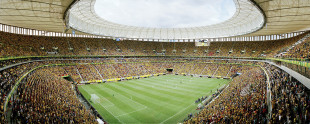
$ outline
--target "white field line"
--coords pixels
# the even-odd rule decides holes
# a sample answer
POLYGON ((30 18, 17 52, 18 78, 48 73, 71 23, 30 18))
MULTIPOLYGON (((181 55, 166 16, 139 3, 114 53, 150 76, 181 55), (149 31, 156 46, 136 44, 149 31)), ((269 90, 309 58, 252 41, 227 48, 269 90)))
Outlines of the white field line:
MULTIPOLYGON (((115 104, 111 102, 107 99, 104 97, 100 95, 99 96, 103 97, 99 99, 103 99, 102 98, 106 100, 106 101, 103 102, 105 102, 108 101, 109 103, 110 104, 112 105, 106 105, 104 106, 107 107, 115 106, 115 104)), ((102 102, 101 100, 100 102, 97 102, 101 104, 102 102)))
MULTIPOLYGON (((125 91, 123 90, 127 90, 128 95, 129 94, 133 94, 131 95, 134 96, 138 98, 139 99, 145 99, 147 101, 160 102, 162 101, 152 97, 150 97, 146 95, 136 92, 136 89, 132 90, 133 89, 127 89, 123 87, 118 87, 119 89, 125 91)), ((169 105, 171 104, 164 103, 163 104, 168 106, 169 105)), ((153 92, 152 94, 154 94, 153 92)), ((173 107, 172 105, 171 107, 173 107)), ((140 108, 142 108, 141 106, 140 108)))
MULTIPOLYGON (((101 95, 96 93, 98 95, 101 97, 100 99, 104 99, 105 100, 104 102, 108 102, 109 104, 108 105, 105 105, 105 107, 111 107, 111 106, 115 106, 116 105, 101 95), (110 105, 109 105, 110 104, 110 105)), ((102 101, 100 100, 100 102, 97 103, 100 103, 100 104, 103 103, 102 101)))
MULTIPOLYGON (((187 87, 179 87, 175 88, 174 86, 169 86, 162 84, 164 85, 160 84, 153 84, 160 87, 164 87, 159 89, 160 90, 166 91, 171 92, 173 91, 169 90, 171 89, 175 89, 183 91, 183 93, 178 93, 181 91, 174 92, 172 93, 180 94, 185 95, 183 94, 188 94, 189 92, 197 94, 201 94, 203 95, 207 93, 204 93, 191 90, 188 90, 187 87), (171 88, 169 89, 163 89, 164 88, 171 88), (187 92, 184 92, 185 90, 187 92)), ((213 87, 215 88, 211 90, 213 91, 217 91, 215 90, 219 88, 223 85, 219 85, 215 87, 213 87)), ((141 83, 139 84, 147 87, 151 87, 150 86, 144 83, 141 83)), ((196 87, 192 87, 190 88, 194 88, 196 87)), ((159 80, 161 80, 160 78, 159 80)))
MULTIPOLYGON (((149 91, 149 93, 154 94, 152 95, 161 94, 160 96, 166 98, 167 98, 178 101, 178 100, 181 101, 177 98, 174 97, 176 96, 160 93, 162 92, 151 91, 153 92, 149 91)), ((185 95, 189 93, 187 92, 183 93, 179 92, 181 91, 175 92, 172 90, 162 88, 158 88, 159 86, 155 87, 154 88, 156 88, 157 90, 169 92, 173 94, 185 95)), ((154 87, 151 86, 146 84, 141 83, 138 85, 143 85, 141 86, 137 86, 132 88, 134 88, 144 90, 146 89, 143 89, 143 86, 145 87, 152 88, 154 87)), ((132 87, 132 86, 124 84, 129 87, 132 87)), ((160 86, 160 87, 164 87, 165 86, 160 86)))
POLYGON ((139 111, 146 109, 148 107, 144 107, 142 108, 141 108, 137 110, 123 114, 122 114, 114 117, 118 117, 126 115, 139 111))
MULTIPOLYGON (((115 105, 113 103, 106 99, 108 101, 113 104, 113 105, 105 106, 100 103, 98 104, 100 105, 106 109, 110 114, 116 118, 119 122, 123 123, 125 122, 120 121, 118 117, 126 115, 139 111, 143 110, 147 108, 148 107, 131 99, 123 95, 116 92, 117 94, 122 96, 123 97, 124 97, 133 102, 142 106, 144 107, 137 110, 130 112, 119 115, 117 115, 117 116, 113 114, 113 113, 108 110, 109 106, 110 107, 115 105)), ((88 92, 89 92, 89 90, 82 88, 85 90, 88 92)), ((105 99, 104 97, 98 94, 100 96, 105 99)), ((110 88, 109 90, 111 90, 110 88)))
MULTIPOLYGON (((160 123, 161 124, 172 118, 178 114, 189 108, 190 106, 194 104, 195 103, 189 105, 189 106, 182 110, 170 117, 160 123)), ((215 98, 215 99, 226 89, 229 85, 215 98)), ((214 101, 213 99, 210 103, 214 101)), ((218 87, 220 87, 219 85, 218 87)), ((216 88, 215 87, 215 89, 216 89, 216 88)))
MULTIPOLYGON (((118 118, 111 112, 104 106, 100 103, 98 104, 101 105, 104 109, 105 107, 105 111, 106 110, 115 118, 121 123, 123 124, 125 122, 123 122, 118 118)), ((86 90, 87 92, 90 90, 86 90)), ((84 90, 85 90, 84 88, 82 87, 84 90)), ((114 104, 113 103, 113 105, 114 105, 114 104)))
MULTIPOLYGON (((201 92, 194 91, 192 90, 188 90, 188 88, 183 86, 175 87, 179 85, 176 85, 172 86, 171 84, 162 84, 158 83, 160 84, 152 84, 157 87, 154 88, 158 87, 162 87, 158 89, 161 90, 171 92, 171 89, 176 89, 180 91, 175 92, 173 93, 182 94, 182 95, 190 93, 201 94, 201 92), (181 92, 182 91, 184 92, 181 92)), ((141 83, 139 84, 147 87, 151 87, 148 82, 147 84, 145 83, 141 83)))
POLYGON ((190 104, 188 107, 187 107, 177 113, 170 117, 160 123, 161 124, 162 124, 168 120, 172 118, 180 113, 184 111, 193 105, 195 103, 190 104))
MULTIPOLYGON (((107 99, 106 99, 108 102, 113 104, 114 105, 111 105, 105 106, 100 103, 99 104, 103 107, 113 116, 115 117, 113 118, 116 118, 119 122, 123 123, 125 123, 120 120, 119 119, 118 117, 126 115, 139 111, 143 110, 147 108, 148 107, 131 99, 123 95, 116 92, 117 94, 122 96, 132 101, 133 102, 142 106, 144 106, 144 107, 134 111, 130 112, 115 116, 112 112, 111 112, 106 108, 109 107, 113 106, 115 105, 111 102, 107 99)), ((191 104, 187 107, 177 113, 172 116, 161 122, 161 124, 172 118, 180 113, 184 111, 193 105, 195 103, 191 104)), ((82 87, 82 88, 88 92, 89 92, 89 90, 82 87)), ((104 97, 100 95, 101 97, 105 99, 104 97)), ((221 87, 219 86, 214 89, 221 87)), ((210 103, 214 101, 212 99, 212 101, 210 103)), ((217 98, 220 94, 216 97, 217 98)), ((224 89, 225 90, 227 87, 224 89)), ((109 90, 111 90, 110 88, 109 90)))
MULTIPOLYGON (((131 101, 144 107, 148 107, 144 105, 135 101, 130 98, 125 96, 111 89, 104 87, 103 88, 109 89, 107 90, 112 90, 112 91, 116 93, 114 94, 117 94, 131 101)), ((113 86, 111 86, 115 88, 117 87, 113 86)), ((121 100, 122 100, 122 99, 121 98, 121 100)), ((125 102, 126 104, 126 101, 125 102)))
MULTIPOLYGON (((101 97, 100 98, 100 99, 104 99, 105 100, 110 104, 112 105, 104 105, 107 107, 114 106, 114 104, 110 101, 101 95, 99 94, 95 91, 96 93, 95 94, 101 97)), ((90 93, 90 90, 86 89, 83 87, 81 88, 83 89, 89 93, 90 93)), ((101 103, 101 100, 100 101, 101 103)), ((98 103, 99 103, 99 102, 98 101, 98 103)))
POLYGON ((103 107, 115 118, 121 123, 123 124, 125 122, 123 122, 116 116, 106 108, 106 107, 99 103, 102 107, 103 107))

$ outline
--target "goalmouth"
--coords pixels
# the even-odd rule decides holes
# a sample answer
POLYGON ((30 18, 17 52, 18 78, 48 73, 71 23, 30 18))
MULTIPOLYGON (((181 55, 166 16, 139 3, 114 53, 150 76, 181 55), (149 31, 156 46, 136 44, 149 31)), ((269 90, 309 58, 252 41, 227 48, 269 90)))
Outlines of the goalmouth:
POLYGON ((99 103, 99 97, 95 94, 91 94, 90 102, 97 103, 99 103))

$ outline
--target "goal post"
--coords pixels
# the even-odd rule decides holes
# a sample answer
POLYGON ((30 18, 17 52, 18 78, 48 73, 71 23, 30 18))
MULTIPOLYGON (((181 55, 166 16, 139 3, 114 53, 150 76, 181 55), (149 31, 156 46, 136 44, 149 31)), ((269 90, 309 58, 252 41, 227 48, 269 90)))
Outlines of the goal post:
POLYGON ((100 100, 98 96, 95 94, 91 94, 90 102, 97 103, 99 103, 99 99, 100 100))

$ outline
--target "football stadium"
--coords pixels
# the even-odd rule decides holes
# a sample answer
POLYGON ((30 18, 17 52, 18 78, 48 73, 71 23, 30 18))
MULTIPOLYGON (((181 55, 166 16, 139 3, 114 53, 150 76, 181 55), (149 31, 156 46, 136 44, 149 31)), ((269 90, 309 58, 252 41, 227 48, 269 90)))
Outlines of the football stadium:
POLYGON ((219 123, 232 124, 246 123, 259 124, 310 124, 310 0, 305 0, 0 0, 0 124, 44 123, 127 124, 181 124, 215 124, 219 123))

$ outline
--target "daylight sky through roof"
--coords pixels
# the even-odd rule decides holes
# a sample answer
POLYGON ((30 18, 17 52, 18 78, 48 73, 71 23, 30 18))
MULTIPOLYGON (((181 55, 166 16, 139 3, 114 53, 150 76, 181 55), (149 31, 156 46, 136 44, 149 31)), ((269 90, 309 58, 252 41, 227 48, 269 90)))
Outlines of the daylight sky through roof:
POLYGON ((96 12, 100 17, 104 19, 115 23, 127 25, 132 26, 144 27, 161 28, 179 28, 190 27, 203 26, 215 24, 222 22, 232 17, 236 10, 234 0, 96 0, 94 8, 96 12))

